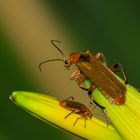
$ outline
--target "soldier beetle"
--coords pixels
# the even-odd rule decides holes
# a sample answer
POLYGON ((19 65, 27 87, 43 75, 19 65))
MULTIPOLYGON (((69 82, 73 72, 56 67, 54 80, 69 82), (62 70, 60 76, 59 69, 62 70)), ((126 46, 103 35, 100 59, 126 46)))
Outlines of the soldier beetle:
POLYGON ((91 99, 91 94, 93 90, 97 87, 108 99, 109 97, 110 102, 113 102, 114 104, 121 105, 125 103, 125 99, 126 87, 125 85, 128 82, 126 74, 121 64, 119 63, 109 68, 107 65, 107 62, 105 57, 103 53, 100 52, 95 55, 88 50, 85 52, 77 52, 71 53, 67 58, 64 54, 58 47, 55 43, 62 43, 59 41, 55 40, 51 40, 51 42, 55 47, 64 57, 64 59, 51 59, 40 63, 39 66, 40 72, 42 64, 49 62, 56 61, 60 61, 64 62, 66 68, 69 69, 72 64, 76 64, 77 68, 75 72, 72 74, 70 79, 72 80, 76 80, 77 83, 79 87, 85 90, 88 90, 88 94, 91 99), (122 83, 118 77, 113 73, 118 70, 119 67, 121 72, 125 80, 125 84, 122 83), (91 87, 87 89, 81 85, 85 79, 90 79, 92 82, 91 87))
POLYGON ((86 121, 89 117, 90 120, 92 117, 92 113, 91 112, 84 104, 74 101, 74 97, 72 96, 68 98, 68 99, 60 101, 59 104, 59 105, 65 109, 72 111, 67 115, 66 114, 65 119, 69 116, 74 113, 77 114, 78 114, 82 117, 78 117, 74 123, 73 126, 75 126, 75 125, 79 119, 84 119, 84 127, 86 127, 86 121), (73 100, 70 100, 71 99, 73 100))

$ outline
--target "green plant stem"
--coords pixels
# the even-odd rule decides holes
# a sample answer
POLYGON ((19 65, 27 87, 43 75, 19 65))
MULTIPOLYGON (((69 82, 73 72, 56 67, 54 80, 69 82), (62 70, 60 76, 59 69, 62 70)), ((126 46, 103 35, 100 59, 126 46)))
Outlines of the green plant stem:
MULTIPOLYGON (((124 105, 116 105, 110 102, 108 98, 107 98, 97 89, 94 90, 92 94, 93 99, 100 105, 106 108, 107 115, 113 125, 120 134, 125 140, 136 140, 140 139, 140 93, 133 87, 129 85, 126 85, 127 90, 126 95, 126 101, 124 105)), ((85 86, 89 87, 90 86, 90 82, 86 81, 85 82, 85 86)))

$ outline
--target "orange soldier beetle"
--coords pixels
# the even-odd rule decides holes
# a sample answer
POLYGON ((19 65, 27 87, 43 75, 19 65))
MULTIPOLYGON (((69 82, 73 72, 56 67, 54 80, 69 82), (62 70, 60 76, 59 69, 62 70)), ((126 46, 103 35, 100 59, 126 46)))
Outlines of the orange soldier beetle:
POLYGON ((66 115, 64 119, 65 119, 69 116, 74 113, 77 114, 78 114, 82 117, 78 117, 74 123, 73 126, 75 126, 75 125, 79 119, 84 119, 84 127, 86 127, 86 121, 89 117, 90 120, 92 117, 92 113, 91 112, 84 104, 74 101, 74 97, 72 96, 68 98, 68 99, 60 101, 59 104, 59 105, 65 109, 72 111, 67 115, 66 115), (71 99, 73 100, 70 100, 71 99))
POLYGON ((100 52, 95 55, 88 50, 85 53, 81 52, 76 52, 72 53, 67 57, 65 57, 64 53, 61 51, 55 43, 62 43, 56 40, 51 40, 51 42, 55 47, 64 57, 64 59, 51 59, 40 63, 39 66, 40 72, 42 64, 53 61, 60 61, 64 62, 66 68, 69 69, 72 64, 76 64, 77 68, 77 69, 71 76, 71 80, 76 80, 77 83, 79 87, 85 90, 88 90, 88 94, 91 99, 92 90, 93 91, 96 87, 100 90, 101 90, 104 95, 109 98, 110 102, 112 102, 118 105, 121 105, 125 103, 125 99, 126 87, 113 72, 117 71, 119 67, 120 69, 120 70, 125 80, 125 84, 129 83, 128 82, 126 74, 121 64, 120 63, 116 64, 110 68, 107 66, 107 62, 105 57, 103 53, 100 53, 100 52), (87 79, 89 79, 93 82, 92 83, 89 89, 87 89, 80 85, 84 82, 83 81, 87 79))

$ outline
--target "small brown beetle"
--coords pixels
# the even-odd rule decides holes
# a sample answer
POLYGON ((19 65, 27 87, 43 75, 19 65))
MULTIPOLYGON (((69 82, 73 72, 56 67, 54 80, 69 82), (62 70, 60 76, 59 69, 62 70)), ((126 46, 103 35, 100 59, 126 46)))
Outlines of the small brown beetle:
POLYGON ((95 55, 88 50, 84 53, 80 52, 71 53, 68 57, 65 57, 64 53, 60 50, 54 42, 60 43, 62 43, 56 40, 51 40, 51 42, 58 50, 64 57, 64 59, 53 59, 45 61, 39 64, 39 68, 41 72, 41 65, 48 62, 55 61, 60 61, 64 62, 66 68, 69 69, 72 64, 76 64, 77 68, 77 69, 71 76, 71 80, 76 80, 77 84, 78 82, 79 87, 85 90, 88 90, 88 94, 91 99, 91 94, 93 90, 97 87, 100 91, 101 90, 104 95, 109 98, 110 102, 112 102, 118 105, 121 105, 125 103, 125 99, 126 87, 125 85, 128 81, 124 70, 121 64, 119 63, 110 68, 107 65, 106 59, 105 57, 102 53, 98 53, 95 55), (119 67, 120 69, 120 71, 124 77, 125 81, 125 84, 122 83, 118 77, 112 72, 114 72, 118 70, 119 67), (87 89, 81 86, 81 85, 85 79, 90 79, 92 82, 91 87, 87 89))
POLYGON ((84 104, 74 101, 74 97, 72 95, 71 97, 67 98, 69 99, 63 100, 59 102, 60 106, 66 109, 71 111, 66 117, 65 115, 65 119, 69 116, 74 113, 78 114, 82 117, 78 117, 74 123, 73 126, 75 126, 75 125, 79 119, 84 119, 84 127, 86 127, 86 121, 89 117, 90 120, 92 117, 92 113, 91 112, 84 104))

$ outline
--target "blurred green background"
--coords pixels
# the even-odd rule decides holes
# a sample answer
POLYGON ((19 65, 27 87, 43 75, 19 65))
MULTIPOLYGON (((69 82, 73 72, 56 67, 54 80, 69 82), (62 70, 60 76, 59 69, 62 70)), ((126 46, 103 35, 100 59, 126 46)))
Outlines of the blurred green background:
POLYGON ((99 51, 104 53, 110 66, 119 62, 124 66, 129 79, 129 83, 138 88, 139 88, 140 79, 138 75, 140 70, 140 54, 139 56, 140 48, 140 14, 139 1, 134 0, 127 1, 123 0, 113 1, 109 0, 105 1, 98 0, 80 1, 48 0, 44 1, 12 0, 14 1, 2 0, 0 3, 1 22, 0 29, 0 102, 0 140, 17 140, 32 139, 36 140, 41 139, 41 140, 50 139, 74 139, 78 140, 79 138, 68 133, 64 133, 61 131, 56 129, 33 117, 12 103, 8 98, 13 91, 18 90, 30 91, 46 93, 60 99, 64 99, 71 95, 76 96, 76 98, 84 103, 88 102, 86 94, 81 93, 85 93, 77 87, 77 85, 69 80, 69 76, 71 72, 66 71, 63 65, 58 62, 45 65, 41 74, 38 69, 38 64, 45 59, 58 58, 62 58, 61 54, 50 44, 50 39, 56 39, 62 41, 61 49, 67 54, 68 54, 74 51, 85 51, 86 49, 90 49, 95 53, 99 51))

